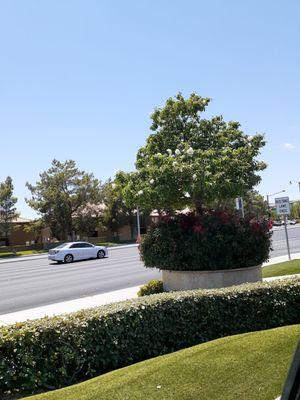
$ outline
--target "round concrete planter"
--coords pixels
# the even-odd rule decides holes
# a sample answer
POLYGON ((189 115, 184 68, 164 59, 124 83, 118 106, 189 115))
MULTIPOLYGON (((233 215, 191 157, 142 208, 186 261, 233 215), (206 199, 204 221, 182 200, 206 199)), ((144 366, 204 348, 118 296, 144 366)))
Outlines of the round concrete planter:
POLYGON ((261 265, 251 267, 226 270, 204 271, 184 271, 162 270, 162 276, 164 288, 165 291, 169 291, 186 290, 202 288, 208 289, 215 288, 219 288, 236 285, 248 282, 253 282, 262 281, 262 272, 261 265))

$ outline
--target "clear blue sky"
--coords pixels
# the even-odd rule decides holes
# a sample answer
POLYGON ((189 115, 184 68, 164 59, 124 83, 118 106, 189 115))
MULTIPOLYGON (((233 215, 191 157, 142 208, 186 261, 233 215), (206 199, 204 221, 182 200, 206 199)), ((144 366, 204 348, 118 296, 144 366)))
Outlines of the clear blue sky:
POLYGON ((180 91, 187 96, 193 91, 213 99, 208 114, 222 114, 226 120, 239 120, 246 133, 264 132, 268 143, 261 156, 269 165, 259 189, 262 194, 271 193, 286 188, 291 198, 300 198, 296 184, 289 185, 289 180, 300 180, 299 160, 300 150, 300 22, 300 2, 296 0, 285 2, 273 0, 223 1, 179 0, 79 0, 35 0, 0 0, 0 181, 10 174, 14 181, 16 194, 19 198, 18 207, 24 217, 30 217, 34 215, 24 202, 26 181, 35 182, 40 172, 48 168, 52 159, 75 159, 80 168, 93 173, 103 181, 119 169, 132 170, 137 149, 144 143, 149 131, 149 114, 155 106, 163 104, 166 99, 180 91))

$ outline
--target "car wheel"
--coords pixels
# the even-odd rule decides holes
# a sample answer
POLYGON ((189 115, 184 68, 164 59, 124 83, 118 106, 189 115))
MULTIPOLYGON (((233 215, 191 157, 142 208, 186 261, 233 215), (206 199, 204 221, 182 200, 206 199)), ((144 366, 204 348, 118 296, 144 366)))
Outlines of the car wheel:
POLYGON ((64 258, 64 262, 67 263, 72 263, 74 258, 73 259, 73 255, 71 254, 67 254, 64 258))
POLYGON ((103 250, 99 250, 97 254, 97 258, 100 259, 104 258, 105 256, 105 252, 103 250))

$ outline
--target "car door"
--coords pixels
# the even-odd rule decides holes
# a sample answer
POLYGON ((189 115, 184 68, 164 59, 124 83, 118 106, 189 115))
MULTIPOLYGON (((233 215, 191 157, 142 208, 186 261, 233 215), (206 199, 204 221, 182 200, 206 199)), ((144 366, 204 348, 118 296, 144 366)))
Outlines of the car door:
POLYGON ((96 257, 96 253, 95 248, 92 244, 88 243, 84 243, 84 246, 83 250, 84 254, 84 258, 88 259, 89 258, 94 258, 96 257))
POLYGON ((75 243, 70 246, 70 252, 73 256, 75 261, 76 260, 84 259, 84 250, 83 243, 77 242, 79 243, 75 243))

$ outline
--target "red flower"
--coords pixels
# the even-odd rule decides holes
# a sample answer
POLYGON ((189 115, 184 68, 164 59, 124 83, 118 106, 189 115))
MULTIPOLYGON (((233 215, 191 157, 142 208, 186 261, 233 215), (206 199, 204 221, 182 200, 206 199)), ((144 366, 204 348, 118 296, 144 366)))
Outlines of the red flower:
POLYGON ((273 222, 274 221, 270 220, 268 221, 268 225, 267 225, 269 230, 273 228, 273 222))

